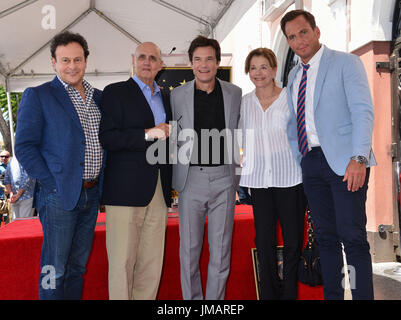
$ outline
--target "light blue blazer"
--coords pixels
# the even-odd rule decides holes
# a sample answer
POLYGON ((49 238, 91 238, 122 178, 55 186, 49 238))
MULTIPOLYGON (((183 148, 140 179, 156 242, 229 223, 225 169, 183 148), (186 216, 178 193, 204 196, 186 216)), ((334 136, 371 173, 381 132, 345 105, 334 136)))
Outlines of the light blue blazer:
MULTIPOLYGON (((343 176, 351 157, 356 155, 365 156, 368 160, 368 166, 373 166, 377 164, 372 150, 372 136, 374 121, 374 110, 367 78, 365 70, 361 61, 357 55, 331 50, 325 46, 321 59, 315 86, 313 107, 315 124, 321 147, 331 169, 339 176, 343 176)), ((299 64, 291 70, 288 80, 287 91, 290 110, 290 119, 288 125, 288 136, 292 150, 296 158, 300 161, 301 155, 298 149, 296 115, 293 104, 292 95, 293 90, 299 90, 293 87, 294 78, 302 66, 299 64)))

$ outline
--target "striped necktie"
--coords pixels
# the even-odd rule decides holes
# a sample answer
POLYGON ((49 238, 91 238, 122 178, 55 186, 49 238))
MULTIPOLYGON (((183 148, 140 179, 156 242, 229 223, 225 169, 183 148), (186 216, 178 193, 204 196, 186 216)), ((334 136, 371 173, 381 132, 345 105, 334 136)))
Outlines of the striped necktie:
POLYGON ((307 64, 306 65, 302 64, 303 68, 302 78, 301 79, 298 93, 297 106, 297 124, 298 140, 298 144, 299 150, 303 157, 305 156, 308 151, 308 143, 306 131, 305 118, 305 98, 306 94, 307 76, 307 71, 311 65, 307 64))

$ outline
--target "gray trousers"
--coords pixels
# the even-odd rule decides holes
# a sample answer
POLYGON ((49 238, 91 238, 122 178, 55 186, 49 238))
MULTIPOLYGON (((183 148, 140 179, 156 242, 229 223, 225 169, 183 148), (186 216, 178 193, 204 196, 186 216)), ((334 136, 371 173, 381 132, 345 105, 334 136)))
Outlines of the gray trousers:
POLYGON ((222 300, 225 296, 226 281, 230 270, 231 247, 235 205, 235 188, 232 182, 228 165, 214 167, 202 167, 194 166, 189 168, 188 176, 184 190, 179 195, 179 218, 181 283, 183 299, 188 300, 203 300, 203 295, 199 263, 203 242, 205 218, 208 222, 208 240, 210 253, 206 289, 206 300, 222 300))
POLYGON ((17 218, 24 218, 33 217, 34 215, 35 210, 32 206, 33 202, 33 198, 28 198, 30 199, 20 200, 11 204, 11 208, 13 213, 13 220, 17 218))

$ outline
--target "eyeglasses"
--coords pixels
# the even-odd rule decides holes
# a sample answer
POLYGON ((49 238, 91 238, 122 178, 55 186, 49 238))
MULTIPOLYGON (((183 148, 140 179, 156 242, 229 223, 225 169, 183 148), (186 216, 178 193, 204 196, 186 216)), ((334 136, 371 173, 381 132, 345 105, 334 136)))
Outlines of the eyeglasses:
POLYGON ((11 156, 8 156, 0 155, 0 158, 9 158, 11 156))

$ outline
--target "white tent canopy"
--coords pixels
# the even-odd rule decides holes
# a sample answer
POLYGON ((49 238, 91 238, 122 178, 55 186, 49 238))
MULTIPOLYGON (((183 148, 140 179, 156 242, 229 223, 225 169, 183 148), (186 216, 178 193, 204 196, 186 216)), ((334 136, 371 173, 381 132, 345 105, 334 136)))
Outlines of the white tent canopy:
MULTIPOLYGON (((54 74, 51 63, 49 45, 54 35, 63 30, 68 30, 82 34, 88 42, 90 53, 86 73, 86 77, 92 85, 100 89, 110 83, 127 79, 131 69, 131 55, 139 43, 152 40, 161 48, 166 66, 188 65, 187 51, 190 41, 200 33, 222 41, 246 11, 253 5, 256 0, 51 0, 0 0, 0 26, 2 40, 0 50, 0 83, 5 84, 8 92, 23 91, 26 87, 40 84, 53 78, 54 74)), ((230 65, 231 53, 223 53, 221 65, 230 65)))

